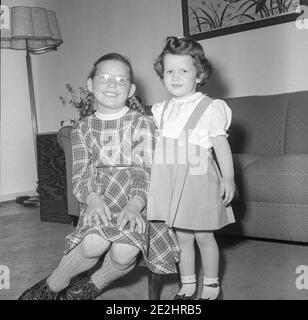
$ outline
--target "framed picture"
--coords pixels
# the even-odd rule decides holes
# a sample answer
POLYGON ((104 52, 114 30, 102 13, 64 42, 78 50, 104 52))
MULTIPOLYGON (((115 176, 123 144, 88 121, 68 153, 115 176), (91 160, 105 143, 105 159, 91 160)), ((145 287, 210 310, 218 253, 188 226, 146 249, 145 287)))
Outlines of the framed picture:
POLYGON ((295 21, 300 14, 300 0, 182 0, 182 9, 184 36, 199 40, 262 27, 291 21, 295 21))

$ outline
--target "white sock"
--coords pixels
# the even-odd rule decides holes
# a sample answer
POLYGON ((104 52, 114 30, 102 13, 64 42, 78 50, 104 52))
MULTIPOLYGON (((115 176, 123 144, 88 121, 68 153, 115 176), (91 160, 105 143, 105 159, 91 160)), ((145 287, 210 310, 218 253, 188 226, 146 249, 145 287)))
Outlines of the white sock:
POLYGON ((203 288, 203 289, 201 297, 203 299, 211 300, 215 300, 218 297, 220 289, 219 282, 219 278, 210 278, 204 277, 203 288))
POLYGON ((194 273, 193 275, 185 276, 181 276, 181 280, 182 286, 179 292, 178 291, 178 295, 182 295, 185 294, 186 296, 190 296, 194 294, 196 289, 196 276, 194 273))

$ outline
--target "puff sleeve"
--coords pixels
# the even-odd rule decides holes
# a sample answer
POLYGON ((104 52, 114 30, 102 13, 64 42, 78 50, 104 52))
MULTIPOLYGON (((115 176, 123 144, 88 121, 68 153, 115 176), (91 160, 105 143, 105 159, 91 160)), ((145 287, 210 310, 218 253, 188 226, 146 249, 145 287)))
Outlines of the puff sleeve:
POLYGON ((228 137, 227 130, 229 129, 231 122, 232 116, 232 112, 230 108, 225 101, 218 99, 212 101, 212 104, 208 107, 210 108, 209 112, 207 128, 208 128, 208 135, 210 138, 215 137, 221 135, 228 137))

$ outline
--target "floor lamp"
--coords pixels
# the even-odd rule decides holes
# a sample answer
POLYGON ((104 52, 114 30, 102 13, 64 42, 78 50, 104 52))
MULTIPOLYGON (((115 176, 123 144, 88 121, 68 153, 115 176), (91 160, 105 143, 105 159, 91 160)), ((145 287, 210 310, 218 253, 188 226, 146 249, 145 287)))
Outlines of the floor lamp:
MULTIPOLYGON (((31 54, 43 54, 50 51, 55 51, 63 42, 60 30, 55 12, 41 7, 32 7, 18 6, 14 7, 8 8, 8 15, 2 18, 7 19, 4 26, 1 27, 1 49, 25 50, 26 52, 27 75, 28 79, 30 106, 34 146, 36 165, 36 169, 38 173, 37 147, 36 142, 36 137, 38 133, 38 129, 35 98, 32 68, 31 61, 31 54)), ((29 204, 39 205, 39 201, 38 197, 33 197, 27 200, 29 204)))

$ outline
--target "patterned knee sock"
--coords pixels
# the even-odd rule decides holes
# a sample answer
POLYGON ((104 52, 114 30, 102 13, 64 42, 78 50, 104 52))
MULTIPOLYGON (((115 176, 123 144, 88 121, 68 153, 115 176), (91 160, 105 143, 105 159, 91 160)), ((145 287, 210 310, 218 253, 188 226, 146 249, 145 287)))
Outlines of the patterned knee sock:
POLYGON ((58 292, 65 288, 69 285, 70 280, 75 276, 87 270, 88 270, 96 264, 99 258, 94 258, 88 259, 83 256, 80 249, 80 244, 66 255, 62 259, 59 265, 55 271, 48 277, 47 281, 48 285, 54 292, 58 292))
POLYGON ((203 299, 211 300, 215 300, 218 297, 220 289, 219 282, 219 278, 210 278, 204 277, 203 288, 203 289, 201 297, 203 299))
POLYGON ((181 280, 182 286, 179 292, 178 291, 178 295, 182 295, 185 294, 186 296, 190 296, 194 294, 196 289, 196 276, 194 273, 193 275, 185 276, 181 276, 181 280))
POLYGON ((102 267, 92 274, 91 279, 91 280, 95 285, 95 286, 101 290, 108 286, 109 284, 130 272, 135 266, 135 262, 131 265, 129 265, 127 269, 123 270, 119 270, 113 265, 111 260, 110 257, 110 252, 108 251, 104 259, 102 267))

